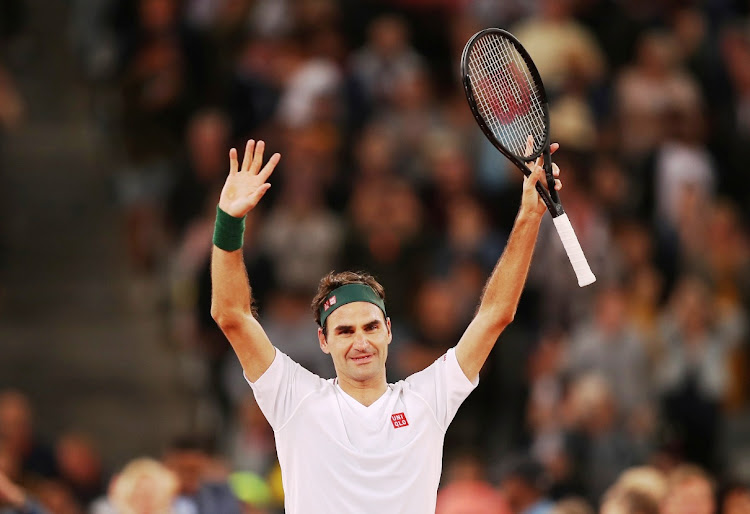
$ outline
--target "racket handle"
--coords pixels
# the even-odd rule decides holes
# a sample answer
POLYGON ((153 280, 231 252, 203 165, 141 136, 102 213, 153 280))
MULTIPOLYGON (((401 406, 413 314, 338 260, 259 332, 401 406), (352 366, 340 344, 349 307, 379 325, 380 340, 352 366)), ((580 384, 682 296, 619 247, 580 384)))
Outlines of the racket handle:
POLYGON ((552 219, 577 277, 579 286, 584 287, 596 281, 596 278, 590 268, 582 249, 567 215, 563 214, 552 219))

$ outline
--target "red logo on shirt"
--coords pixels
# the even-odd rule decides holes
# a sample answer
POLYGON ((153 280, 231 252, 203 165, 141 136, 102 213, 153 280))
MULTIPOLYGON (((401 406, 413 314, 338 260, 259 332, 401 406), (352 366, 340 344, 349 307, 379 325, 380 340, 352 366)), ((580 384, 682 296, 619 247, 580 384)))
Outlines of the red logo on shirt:
POLYGON ((391 419, 392 417, 392 421, 394 428, 398 428, 402 427, 410 425, 409 424, 404 413, 402 412, 403 413, 392 414, 391 419))
POLYGON ((336 296, 331 296, 324 304, 324 312, 328 310, 330 307, 336 304, 336 296))

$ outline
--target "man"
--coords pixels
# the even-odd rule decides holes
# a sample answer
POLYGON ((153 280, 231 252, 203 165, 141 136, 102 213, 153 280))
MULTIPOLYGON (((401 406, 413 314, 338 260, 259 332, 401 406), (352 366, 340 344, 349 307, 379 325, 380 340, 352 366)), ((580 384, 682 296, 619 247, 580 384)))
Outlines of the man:
MULTIPOLYGON (((540 223, 546 209, 534 189, 537 182, 546 183, 540 159, 530 167, 532 175, 525 180, 520 210, 504 253, 486 285, 477 314, 457 344, 428 368, 392 385, 386 382, 385 364, 392 335, 390 319, 386 315, 383 289, 370 275, 351 273, 330 274, 322 280, 313 303, 321 350, 332 357, 337 377, 327 381, 309 372, 275 349, 252 312, 252 296, 243 262, 242 245, 244 216, 256 206, 271 185, 267 181, 281 157, 275 153, 263 167, 264 142, 248 141, 240 168, 235 148, 230 151, 230 171, 218 204, 212 261, 212 315, 235 350, 264 415, 274 430, 283 478, 286 513, 434 513, 441 470, 444 433, 460 405, 478 383, 478 374, 501 332, 512 321, 527 274, 540 223)), ((562 189, 556 178, 555 189, 562 189)), ((531 137, 526 147, 534 146, 531 137)))

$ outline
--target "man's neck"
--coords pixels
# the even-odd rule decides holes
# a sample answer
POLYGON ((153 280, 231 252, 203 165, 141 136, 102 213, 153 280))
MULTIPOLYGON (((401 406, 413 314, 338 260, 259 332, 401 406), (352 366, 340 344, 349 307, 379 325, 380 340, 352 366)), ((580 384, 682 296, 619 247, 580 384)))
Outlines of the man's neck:
POLYGON ((385 377, 364 382, 358 382, 339 376, 337 379, 339 385, 344 392, 366 407, 368 407, 380 398, 387 390, 387 383, 385 377))

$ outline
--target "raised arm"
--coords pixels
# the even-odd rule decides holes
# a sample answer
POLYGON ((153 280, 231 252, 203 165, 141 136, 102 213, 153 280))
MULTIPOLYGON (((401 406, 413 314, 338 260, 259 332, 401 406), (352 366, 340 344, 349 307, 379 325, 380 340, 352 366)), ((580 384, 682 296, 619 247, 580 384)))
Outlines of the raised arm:
POLYGON ((255 382, 268 368, 275 357, 275 350, 252 311, 252 295, 241 246, 244 216, 254 208, 270 186, 267 181, 280 159, 280 154, 274 154, 262 169, 264 142, 251 140, 247 143, 241 169, 239 168, 236 148, 230 149, 230 171, 220 196, 211 262, 212 296, 211 314, 230 342, 241 363, 247 378, 255 382))
MULTIPOLYGON (((534 188, 538 181, 546 186, 546 180, 541 158, 529 166, 533 173, 524 180, 521 205, 506 247, 485 286, 477 313, 460 340, 456 348, 456 357, 464 373, 470 380, 474 380, 478 375, 497 339, 506 326, 513 321, 517 307, 527 276, 541 220, 546 210, 545 205, 534 188)), ((559 169, 553 164, 553 174, 559 177, 559 169)), ((560 190, 563 186, 557 178, 555 189, 560 190)), ((553 144, 550 151, 555 151, 559 145, 553 144)))

